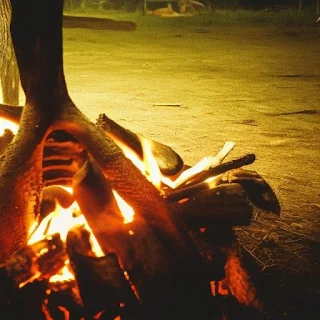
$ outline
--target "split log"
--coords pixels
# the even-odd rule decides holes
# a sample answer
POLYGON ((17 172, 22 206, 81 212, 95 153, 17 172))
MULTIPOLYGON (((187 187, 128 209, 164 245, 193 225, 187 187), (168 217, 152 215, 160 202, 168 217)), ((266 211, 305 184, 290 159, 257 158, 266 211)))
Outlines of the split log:
POLYGON ((84 304, 84 310, 87 317, 91 317, 95 314, 107 310, 109 315, 112 315, 112 319, 121 314, 126 310, 130 310, 131 317, 138 317, 138 312, 140 309, 140 303, 131 287, 130 283, 125 277, 124 272, 120 266, 116 254, 110 253, 101 257, 92 256, 92 249, 88 240, 88 233, 82 228, 78 228, 73 230, 69 231, 67 238, 67 249, 70 260, 79 288, 81 297, 84 304), (88 281, 88 275, 90 275, 90 281, 88 281))
POLYGON ((66 253, 64 249, 64 246, 60 238, 59 234, 54 234, 53 236, 49 236, 42 240, 17 251, 7 260, 0 266, 1 279, 0 279, 2 295, 6 294, 6 291, 10 292, 14 289, 22 287, 28 282, 38 278, 39 279, 48 279, 63 267, 66 259, 66 253))
POLYGON ((280 204, 274 192, 270 186, 257 172, 250 170, 246 170, 242 168, 240 168, 229 171, 223 179, 226 181, 233 183, 238 183, 242 185, 246 191, 251 202, 257 207, 276 214, 280 214, 281 209, 280 204))
MULTIPOLYGON (((135 152, 142 161, 143 159, 143 149, 141 139, 147 139, 129 130, 124 128, 109 118, 104 114, 99 115, 96 125, 100 128, 105 132, 105 134, 116 141, 124 144, 135 152)), ((152 140, 148 140, 151 146, 151 151, 157 163, 162 174, 166 175, 171 176, 175 175, 179 173, 183 167, 183 161, 179 155, 170 147, 152 140)))
MULTIPOLYGON (((182 282, 191 290, 199 290, 192 280, 186 278, 183 268, 171 264, 173 257, 170 247, 171 243, 167 241, 163 234, 154 225, 150 224, 141 217, 135 215, 133 222, 126 224, 123 223, 123 218, 116 203, 115 203, 109 183, 99 171, 92 163, 89 162, 74 178, 75 181, 73 187, 75 197, 79 205, 80 209, 86 218, 100 245, 105 253, 115 252, 119 257, 121 264, 134 285, 143 304, 143 309, 149 312, 157 312, 168 317, 170 313, 181 309, 180 305, 172 300, 171 292, 175 296, 182 296, 181 289, 186 290, 182 282), (168 293, 168 286, 176 281, 180 284, 178 287, 170 289, 171 293, 168 293), (163 270, 158 275, 149 272, 154 269, 163 270), (171 265, 171 269, 168 269, 168 265, 171 265), (154 302, 154 297, 158 298, 154 302)), ((193 300, 194 305, 199 301, 193 300)), ((190 290, 187 295, 191 295, 190 290)))
POLYGON ((222 224, 231 225, 249 225, 252 219, 253 209, 244 189, 239 183, 231 183, 229 184, 221 184, 214 188, 196 193, 185 201, 173 203, 173 207, 175 212, 183 217, 191 230, 198 228, 209 228, 216 227, 222 224))

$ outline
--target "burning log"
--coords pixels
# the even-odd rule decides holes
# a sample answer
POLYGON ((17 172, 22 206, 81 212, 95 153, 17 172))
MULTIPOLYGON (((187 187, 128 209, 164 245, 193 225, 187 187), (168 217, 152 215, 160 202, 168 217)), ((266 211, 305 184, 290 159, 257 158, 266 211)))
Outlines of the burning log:
MULTIPOLYGON (((124 128, 109 118, 104 114, 100 114, 97 122, 97 126, 103 130, 107 136, 118 141, 126 146, 130 148, 138 155, 141 160, 143 159, 143 149, 142 145, 141 140, 145 138, 129 130, 124 128)), ((162 144, 155 141, 149 140, 151 147, 151 151, 157 163, 162 174, 166 175, 171 176, 175 175, 179 173, 183 167, 183 161, 179 155, 170 147, 162 144)))
POLYGON ((228 141, 223 145, 222 149, 218 152, 216 156, 212 157, 205 157, 192 167, 190 167, 182 172, 175 180, 170 182, 169 186, 174 189, 178 188, 179 187, 184 184, 198 174, 205 170, 207 170, 212 167, 214 167, 220 165, 225 158, 235 146, 235 143, 232 141, 228 141))
POLYGON ((242 168, 239 168, 229 171, 223 179, 231 183, 238 183, 242 185, 246 191, 251 202, 256 206, 265 210, 273 213, 280 214, 280 204, 274 192, 270 186, 256 171, 246 170, 242 168))
POLYGON ((221 184, 214 188, 204 191, 199 192, 190 197, 185 201, 173 203, 173 207, 176 213, 183 216, 188 225, 189 229, 217 227, 222 224, 226 224, 231 226, 240 225, 249 225, 252 219, 253 209, 251 204, 246 195, 244 188, 239 183, 231 183, 229 184, 221 184))
POLYGON ((218 185, 222 176, 223 175, 218 175, 220 176, 213 177, 208 181, 203 181, 199 183, 188 186, 171 191, 164 191, 163 194, 164 198, 171 202, 172 201, 177 201, 191 197, 197 193, 202 191, 211 189, 218 185))
POLYGON ((124 313, 129 309, 131 317, 138 316, 138 312, 141 309, 139 300, 135 295, 120 265, 116 254, 110 253, 101 257, 92 256, 92 250, 89 241, 87 232, 82 228, 69 231, 67 239, 67 248, 73 270, 77 281, 84 307, 85 314, 90 317, 99 312, 106 312, 114 318, 124 313), (89 282, 88 275, 91 275, 89 282))
MULTIPOLYGON (((103 175, 92 163, 88 162, 86 166, 75 176, 73 185, 74 195, 82 212, 86 218, 105 254, 112 252, 116 252, 119 256, 122 265, 126 271, 137 290, 138 294, 142 301, 145 310, 150 308, 150 312, 163 312, 163 316, 175 311, 169 299, 173 299, 167 291, 169 284, 166 279, 168 277, 173 281, 177 281, 178 276, 177 272, 182 272, 175 269, 168 270, 168 262, 172 261, 172 254, 168 251, 170 243, 166 243, 165 239, 160 230, 157 230, 158 226, 149 223, 141 217, 135 215, 133 221, 129 224, 124 224, 120 211, 114 199, 110 185, 103 175), (155 268, 161 270, 157 276, 150 276, 149 270, 155 268), (150 295, 158 297, 156 304, 153 300, 148 300, 150 295), (156 293, 153 288, 157 288, 156 293), (149 254, 151 249, 152 255, 149 254)), ((191 280, 183 277, 180 281, 188 281, 187 286, 191 291, 192 285, 191 280)), ((171 289, 175 296, 181 293, 171 289)), ((181 287, 176 289, 180 291, 181 287)))
POLYGON ((16 252, 0 266, 1 280, 0 278, 1 288, 1 296, 6 295, 13 290, 22 287, 27 283, 32 281, 35 279, 48 279, 63 267, 65 263, 66 255, 63 244, 60 238, 59 233, 21 249, 16 252))
POLYGON ((124 220, 115 198, 110 184, 96 165, 89 160, 75 176, 72 187, 73 187, 73 193, 82 213, 86 218, 90 227, 93 231, 105 255, 112 250, 125 250, 126 245, 125 244, 124 220))

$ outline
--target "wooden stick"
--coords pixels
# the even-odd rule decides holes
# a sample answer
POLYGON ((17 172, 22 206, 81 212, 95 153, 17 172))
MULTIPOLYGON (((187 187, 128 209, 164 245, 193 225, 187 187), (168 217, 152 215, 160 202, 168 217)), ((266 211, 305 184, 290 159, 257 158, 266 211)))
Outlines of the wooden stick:
POLYGON ((243 167, 241 166, 252 164, 255 160, 255 155, 253 154, 248 154, 244 156, 237 159, 232 160, 228 162, 219 164, 219 165, 211 167, 207 170, 204 170, 195 175, 194 177, 188 180, 183 184, 179 186, 179 187, 175 189, 178 190, 183 187, 193 185, 202 182, 211 177, 213 177, 221 174, 233 169, 243 167))
POLYGON ((209 169, 210 167, 219 165, 223 160, 231 151, 234 147, 235 143, 231 141, 227 141, 217 155, 213 157, 206 157, 201 160, 194 166, 189 168, 181 173, 179 177, 168 185, 172 188, 175 189, 182 185, 187 181, 194 177, 196 175, 205 170, 209 169))
POLYGON ((218 184, 222 176, 223 175, 220 175, 212 178, 210 181, 206 181, 191 185, 192 186, 186 186, 186 187, 164 193, 163 196, 166 200, 170 201, 176 201, 191 197, 195 194, 199 192, 213 188, 218 184))

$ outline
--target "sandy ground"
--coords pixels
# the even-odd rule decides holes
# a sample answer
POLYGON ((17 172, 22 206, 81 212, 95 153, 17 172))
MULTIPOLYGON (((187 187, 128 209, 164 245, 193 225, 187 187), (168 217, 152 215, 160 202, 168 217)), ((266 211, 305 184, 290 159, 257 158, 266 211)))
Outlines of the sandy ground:
MULTIPOLYGON (((297 260, 300 266, 310 264, 308 271, 319 278, 320 205, 320 32, 320 28, 268 27, 263 28, 193 27, 174 26, 161 29, 147 24, 133 32, 79 29, 64 29, 64 60, 66 79, 71 97, 80 110, 94 122, 102 112, 126 128, 152 139, 170 146, 181 155, 187 165, 192 165, 205 156, 215 155, 227 140, 233 140, 237 145, 227 158, 230 159, 250 153, 256 154, 256 161, 246 168, 256 171, 266 179, 275 191, 280 201, 282 209, 280 217, 273 217, 269 214, 259 213, 251 227, 238 229, 239 238, 247 248, 258 255, 258 245, 267 238, 274 240, 274 245, 290 251, 297 247, 288 248, 283 246, 291 235, 294 243, 302 242, 302 247, 286 255, 265 257, 265 252, 260 251, 260 258, 267 267, 272 266, 278 261, 296 268, 292 263, 297 260), (304 257, 306 247, 310 249, 304 257), (249 238, 256 240, 246 243, 249 238)), ((309 294, 319 293, 319 286, 314 284, 309 294)), ((280 310, 284 315, 288 310, 280 310)))
POLYGON ((205 156, 214 155, 228 139, 235 141, 236 145, 228 159, 254 152, 257 160, 246 169, 255 170, 267 180, 278 195, 282 208, 282 217, 291 221, 297 231, 319 238, 320 218, 320 151, 320 28, 304 29, 287 29, 267 28, 261 29, 203 28, 185 29, 177 27, 170 30, 137 29, 133 32, 64 29, 64 54, 66 79, 71 97, 79 108, 93 121, 103 112, 123 126, 135 132, 170 146, 181 155, 186 164, 192 165, 205 156))

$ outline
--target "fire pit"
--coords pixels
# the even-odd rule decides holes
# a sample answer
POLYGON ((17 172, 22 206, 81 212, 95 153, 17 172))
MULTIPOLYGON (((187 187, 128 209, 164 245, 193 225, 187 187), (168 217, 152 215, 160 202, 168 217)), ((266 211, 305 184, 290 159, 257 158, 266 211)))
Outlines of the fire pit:
POLYGON ((255 206, 279 215, 280 209, 279 202, 267 182, 257 173, 242 168, 256 160, 253 153, 230 161, 224 161, 236 144, 227 141, 216 156, 204 158, 190 168, 172 148, 125 129, 102 113, 94 125, 78 109, 69 97, 64 77, 62 54, 62 0, 39 1, 12 0, 12 15, 11 32, 26 100, 25 107, 0 105, 0 117, 18 125, 17 132, 6 129, 0 140, 1 161, 0 166, 0 220, 2 228, 0 235, 1 289, 0 304, 4 312, 10 312, 13 318, 50 319, 232 319, 232 313, 241 310, 247 316, 254 314, 255 320, 260 315, 262 306, 259 295, 241 261, 241 250, 233 230, 233 226, 250 224, 255 206))

